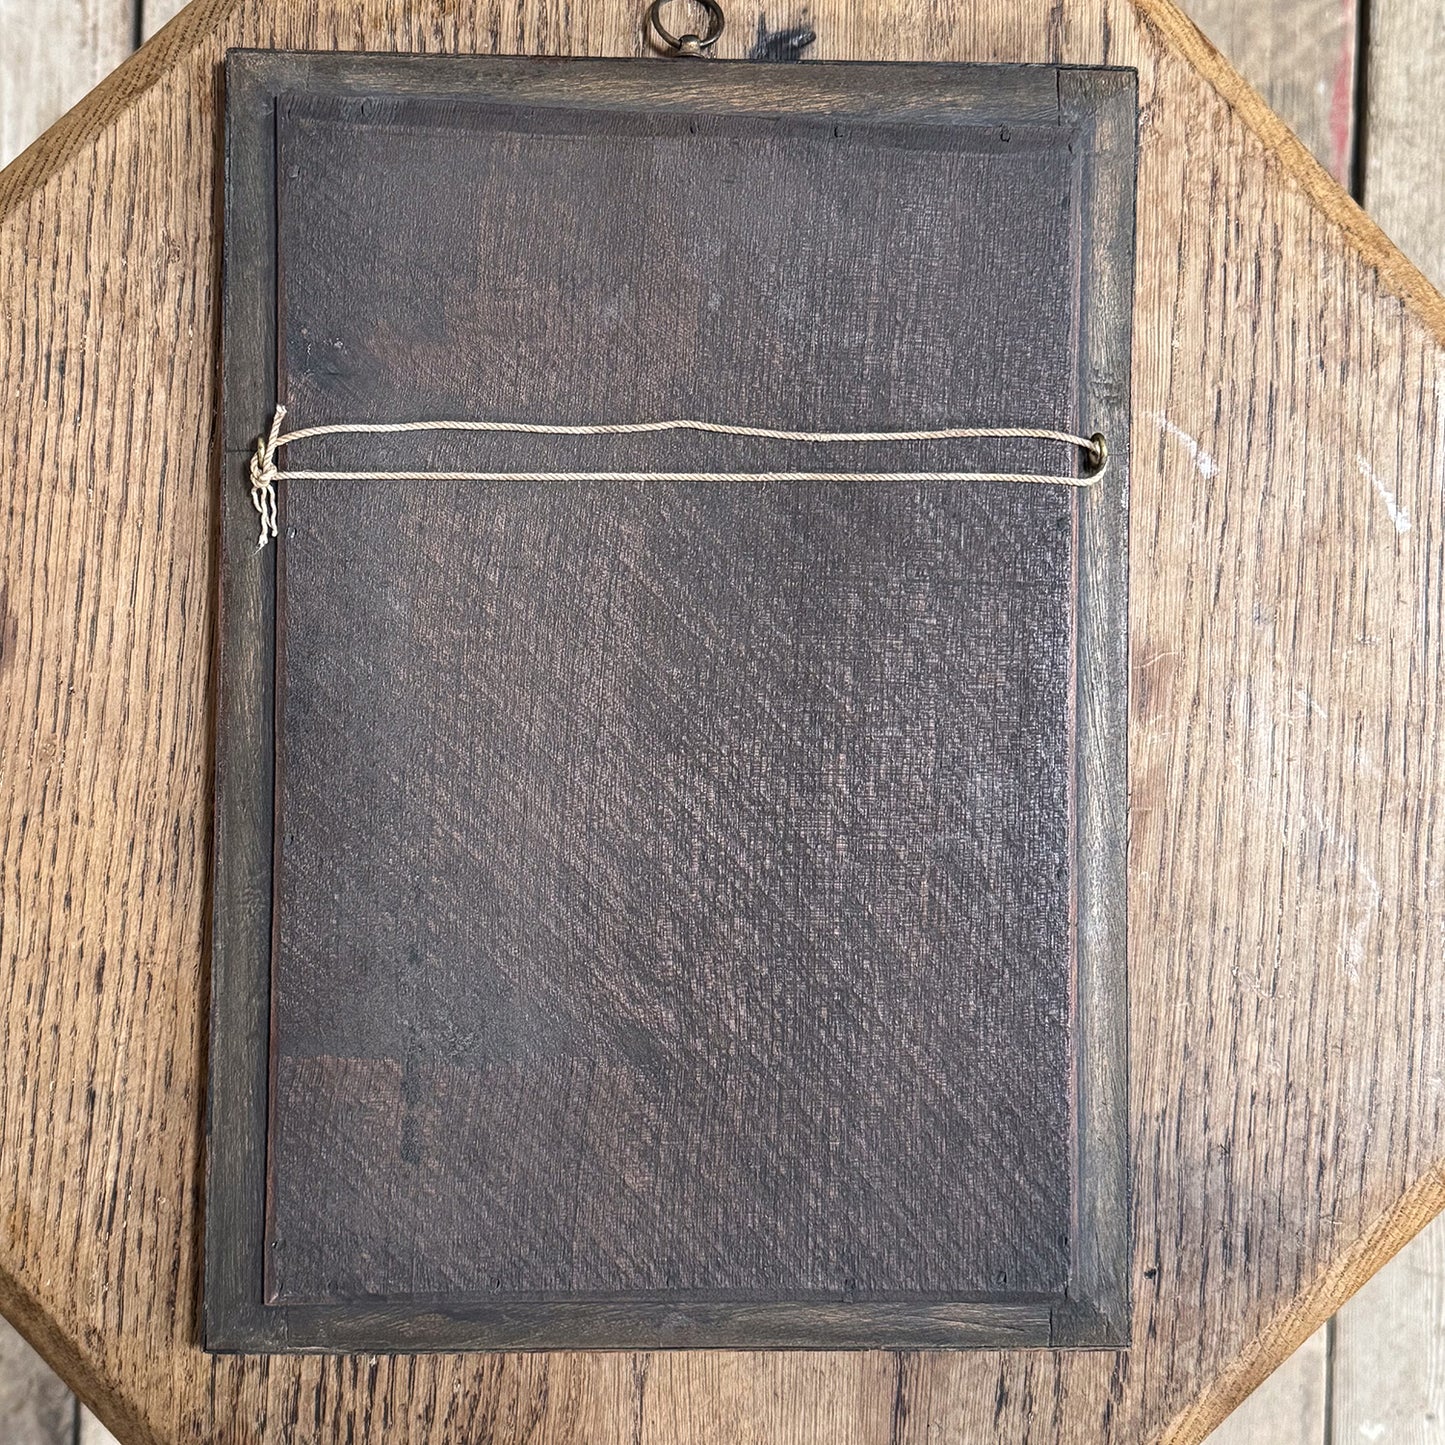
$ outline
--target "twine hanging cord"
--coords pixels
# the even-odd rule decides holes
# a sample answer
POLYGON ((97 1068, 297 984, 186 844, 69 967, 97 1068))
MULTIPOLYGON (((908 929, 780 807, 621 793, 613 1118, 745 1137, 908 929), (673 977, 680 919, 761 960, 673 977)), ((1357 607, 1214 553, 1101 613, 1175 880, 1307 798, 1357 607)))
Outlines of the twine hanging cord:
POLYGON ((573 425, 481 420, 325 424, 283 433, 281 428, 288 409, 278 405, 268 434, 258 438, 250 466, 250 495, 260 520, 260 547, 277 535, 277 481, 311 481, 535 483, 618 482, 775 483, 779 482, 1026 483, 1091 487, 1107 468, 1107 444, 1101 433, 1086 437, 1048 429, 1013 427, 991 428, 967 427, 893 431, 799 431, 684 419, 642 422, 573 425), (638 435, 682 430, 738 437, 808 443, 891 443, 959 440, 1018 439, 1053 441, 1082 451, 1086 469, 1078 475, 963 471, 889 471, 826 473, 811 471, 755 472, 706 472, 592 471, 556 472, 356 471, 278 469, 275 458, 280 447, 324 436, 394 434, 437 431, 572 436, 638 435))

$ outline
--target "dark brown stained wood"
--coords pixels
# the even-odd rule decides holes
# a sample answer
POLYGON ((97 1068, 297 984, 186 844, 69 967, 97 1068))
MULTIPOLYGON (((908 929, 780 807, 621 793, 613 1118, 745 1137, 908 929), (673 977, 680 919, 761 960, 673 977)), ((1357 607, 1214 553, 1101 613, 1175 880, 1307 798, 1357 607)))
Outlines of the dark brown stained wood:
MULTIPOLYGON (((227 435, 269 410, 274 362, 293 425, 482 415, 541 422, 689 415, 816 430, 1027 424, 1110 435, 1116 468, 1094 492, 1034 485, 293 483, 283 486, 280 544, 258 554, 234 495, 221 746, 218 919, 208 1340, 221 1348, 1112 1343, 1126 1330, 1122 989, 1125 419, 1133 160, 1132 82, 1121 73, 834 66, 772 89, 747 67, 642 74, 635 68, 240 56, 231 65, 227 435)), ((284 463, 332 469, 858 469, 869 453, 717 438, 447 438, 318 439, 284 463)), ((886 467, 1058 469, 1058 448, 1016 441, 894 448, 886 467)))
MULTIPOLYGON (((782 486, 293 484, 285 498, 281 829, 269 1275, 274 1302, 368 1295, 666 1293, 760 1297, 1063 1292, 1068 1272, 1069 897, 1067 771, 1073 496, 1067 488, 857 487, 806 482, 782 486)), ((725 417, 791 427, 880 428, 1026 416, 1076 430, 1075 163, 1056 127, 950 135, 788 122, 554 112, 284 100, 280 120, 285 395, 297 419, 725 417)), ((530 437, 468 445, 317 446, 315 464, 538 467, 809 466, 804 448, 687 437, 587 444, 530 437)))

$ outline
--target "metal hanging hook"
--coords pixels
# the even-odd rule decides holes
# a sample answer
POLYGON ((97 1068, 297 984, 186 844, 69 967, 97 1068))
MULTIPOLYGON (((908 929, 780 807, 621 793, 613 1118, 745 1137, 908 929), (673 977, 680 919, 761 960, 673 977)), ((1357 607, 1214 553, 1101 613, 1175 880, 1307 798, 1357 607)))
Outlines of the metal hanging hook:
POLYGON ((646 13, 646 23, 663 47, 679 57, 705 58, 725 29, 725 17, 719 0, 695 0, 706 14, 707 23, 703 34, 687 33, 676 37, 666 28, 661 19, 661 10, 671 0, 653 0, 646 13))

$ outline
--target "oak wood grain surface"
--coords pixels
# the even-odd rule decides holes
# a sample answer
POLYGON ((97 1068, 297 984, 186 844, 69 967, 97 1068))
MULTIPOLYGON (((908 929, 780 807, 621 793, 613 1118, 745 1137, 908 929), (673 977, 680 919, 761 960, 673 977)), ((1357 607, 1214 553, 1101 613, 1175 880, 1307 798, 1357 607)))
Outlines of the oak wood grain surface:
POLYGON ((629 1439, 1194 1439, 1440 1205, 1439 867, 1427 850, 1438 802, 1439 414, 1440 304, 1169 9, 1089 2, 1061 9, 1025 4, 898 16, 818 7, 821 53, 1139 63, 1145 96, 1135 416, 1154 418, 1153 460, 1136 462, 1132 876, 1138 1344, 1130 1356, 734 1356, 213 1362, 197 1352, 195 1301, 207 724, 215 64, 224 43, 634 51, 633 15, 603 4, 563 27, 560 12, 312 10, 292 15, 218 3, 200 6, 0 180, 4 376, 10 505, 5 753, 20 760, 5 819, 5 1010, 0 1294, 6 1309, 122 1431, 137 1439, 629 1439))
MULTIPOLYGON (((47 6, 42 25, 30 0, 0 0, 0 32, 5 38, 0 50, 0 167, 6 163, 124 59, 132 47, 134 21, 129 0, 68 0, 47 6)), ((8 1323, 0 1319, 0 1437, 9 1445, 73 1445, 77 1431, 77 1404, 67 1388, 8 1323)))
MULTIPOLYGON (((1445 1219, 1437 1218, 1343 1308, 1332 1328, 1332 1363, 1329 1398, 1334 1438, 1378 1445, 1438 1445, 1445 1439, 1445 1219)), ((1441 167, 1441 98, 1445 91, 1445 18, 1439 8, 1412 0, 1377 0, 1371 5, 1363 122, 1368 139, 1359 179, 1363 201, 1399 245, 1437 286, 1445 285, 1445 177, 1441 167)))
MULTIPOLYGON (((1359 1440, 1374 1445, 1418 1445, 1445 1441, 1445 1411, 1439 1404, 1439 1381, 1445 1377, 1445 1330, 1439 1313, 1445 1269, 1445 1218, 1438 1218, 1340 1310, 1339 1316, 1288 1360, 1211 1436, 1211 1445, 1252 1445, 1267 1439, 1285 1445, 1332 1445, 1332 1441, 1359 1440)), ((1401 0, 1375 0, 1369 7, 1366 53, 1360 57, 1365 105, 1355 120, 1355 192, 1375 218, 1436 286, 1445 284, 1445 190, 1440 183, 1440 100, 1445 69, 1445 30, 1438 7, 1401 0)), ((1351 168, 1338 166, 1326 137, 1318 132, 1308 93, 1340 95, 1351 38, 1349 7, 1304 0, 1263 8, 1198 1, 1189 10, 1338 176, 1351 168)))
MULTIPOLYGON (((1197 0, 1187 9, 1336 175, 1344 176, 1334 138, 1321 125, 1318 98, 1338 95, 1344 6, 1302 0, 1261 6, 1253 0, 1197 0)), ((1288 1361, 1211 1438, 1250 1441, 1266 1438, 1304 1442, 1323 1442, 1325 1417, 1324 1336, 1322 1331, 1288 1361)), ((1390 233, 1411 252, 1411 227, 1427 241, 1440 225, 1430 188, 1406 180, 1399 188, 1410 204, 1391 215, 1390 233)), ((38 122, 30 133, 17 132, 21 144, 79 96, 95 76, 84 74, 85 51, 52 47, 47 53, 50 63, 59 58, 69 67, 69 89, 46 92, 47 107, 31 107, 38 122)), ((1397 1350, 1409 1351, 1415 1370, 1428 1379, 1442 1337, 1410 1320, 1393 1341, 1397 1350)), ((1376 94, 1399 81, 1401 68, 1410 62, 1409 48, 1379 47, 1372 83, 1376 94)), ((17 94, 31 89, 35 58, 23 47, 10 46, 0 62, 17 94)), ((173 0, 144 5, 143 29, 147 38, 181 6, 173 0)), ((1399 111, 1401 118, 1424 117, 1418 123, 1429 124, 1430 90, 1412 89, 1399 111)), ((1429 157, 1395 150, 1394 159, 1410 178, 1412 165, 1429 164, 1429 157)), ((1366 1391, 1388 1411, 1391 1403, 1376 1378, 1360 1377, 1366 1391)), ((1349 1343, 1335 1339, 1332 1348, 1340 1360, 1340 1380, 1349 1380, 1349 1343)), ((1375 1289, 1345 1306, 1346 1315, 1370 1309, 1375 1289)), ((1389 1264, 1376 1281, 1383 1286, 1407 1263, 1403 1256, 1389 1264)), ((37 1369, 12 1358, 10 1378, 31 1377, 37 1369)), ((776 35, 809 34, 805 27, 780 26, 776 35)), ((1388 166, 1374 171, 1375 185, 1397 173, 1388 166)), ((89 1416, 87 1443, 102 1430, 89 1416)), ((35 13, 26 7, 19 20, 33 25, 35 13)), ((1428 1228, 1438 1234, 1445 1226, 1438 1220, 1428 1228)), ((1412 44, 1420 46, 1422 32, 1414 31, 1412 44)), ((1425 35, 1438 50, 1441 43, 1427 31, 1425 35)), ((73 0, 78 9, 88 0, 73 0)))

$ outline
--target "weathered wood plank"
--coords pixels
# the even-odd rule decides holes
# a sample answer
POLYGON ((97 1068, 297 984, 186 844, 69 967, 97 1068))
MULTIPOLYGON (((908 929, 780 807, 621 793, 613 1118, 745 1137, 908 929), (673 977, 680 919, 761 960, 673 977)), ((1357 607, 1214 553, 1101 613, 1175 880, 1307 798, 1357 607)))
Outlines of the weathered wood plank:
MULTIPOLYGON (((1357 0, 1277 0, 1263 5, 1256 0, 1189 0, 1184 8, 1338 180, 1349 183, 1356 137, 1357 0)), ((1209 1437, 1210 1445, 1324 1445, 1327 1381, 1327 1331, 1321 1328, 1294 1353, 1209 1437)))
POLYGON ((184 8, 188 0, 138 0, 141 20, 140 28, 143 39, 148 40, 184 8))
POLYGON ((40 1357, 10 1325, 0 1319, 0 1440, 6 1445, 70 1445, 75 1433, 76 1404, 69 1390, 40 1357))
POLYGON ((40 10, 28 0, 0 0, 0 112, 0 166, 4 165, 46 127, 77 102, 129 53, 133 38, 134 14, 131 0, 54 0, 40 10))
POLYGON ((1435 0, 1372 0, 1365 106, 1364 204, 1383 228, 1437 285, 1445 285, 1445 81, 1445 9, 1435 0))
MULTIPOLYGON (((77 101, 129 53, 134 31, 132 0, 86 0, 47 7, 42 25, 33 6, 18 0, 0 2, 0 28, 7 40, 0 59, 0 166, 9 161, 62 112, 77 101)), ((79 1445, 116 1445, 114 1438, 87 1409, 78 1406, 70 1391, 9 1325, 0 1320, 0 1439, 7 1445, 70 1445, 78 1437, 79 1445)), ((169 17, 158 0, 147 11, 149 34, 169 17)))
POLYGON ((1315 1333, 1249 1396, 1208 1438, 1208 1445, 1330 1445, 1326 1437, 1328 1330, 1322 1328, 1315 1333))
MULTIPOLYGON (((1434 1222, 1339 1312, 1334 1337, 1332 1408, 1336 1439, 1379 1445, 1418 1445, 1445 1440, 1445 1221, 1434 1222)), ((1364 128, 1363 200, 1375 218, 1437 285, 1445 285, 1445 111, 1440 104, 1445 67, 1445 11, 1429 0, 1375 0, 1371 8, 1364 128)))
POLYGON ((1185 10, 1335 177, 1346 185, 1350 182, 1356 127, 1357 13, 1359 0, 1214 0, 1186 0, 1185 10))
MULTIPOLYGON (((1441 209, 1445 140, 1436 94, 1445 54, 1445 35, 1439 7, 1382 0, 1372 9, 1365 161, 1365 203, 1397 241, 1440 282, 1445 279, 1445 216, 1441 209)), ((1415 1440, 1409 1431, 1438 1430, 1419 1439, 1445 1439, 1445 1423, 1428 1423, 1445 1357, 1445 1332, 1438 1317, 1445 1263, 1435 1256, 1439 1277, 1430 1273, 1430 1253, 1416 1241, 1343 1309, 1335 1338, 1335 1420, 1340 1439, 1415 1440)), ((1304 2, 1263 7, 1237 0, 1193 0, 1191 14, 1338 177, 1348 177, 1355 23, 1351 4, 1304 2)), ((1272 1441, 1302 1445, 1324 1438, 1325 1335, 1322 1330, 1289 1359, 1211 1437, 1212 1445, 1272 1441)), ((1437 1237, 1445 1226, 1437 1223, 1426 1232, 1437 1237)))
POLYGON ((1332 1409, 1335 1439, 1372 1445, 1441 1445, 1445 1440, 1445 1217, 1433 1222, 1343 1308, 1336 1319, 1332 1409))

